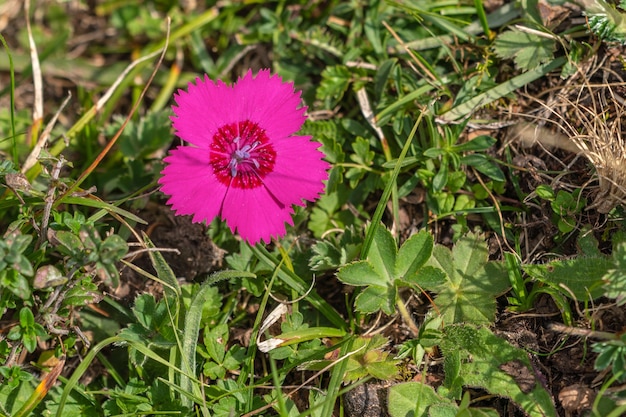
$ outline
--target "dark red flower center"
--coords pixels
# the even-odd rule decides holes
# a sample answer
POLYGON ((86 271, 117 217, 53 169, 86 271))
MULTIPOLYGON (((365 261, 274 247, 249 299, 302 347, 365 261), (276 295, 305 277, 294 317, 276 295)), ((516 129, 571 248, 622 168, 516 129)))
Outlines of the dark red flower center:
POLYGON ((219 181, 228 186, 247 189, 255 188, 261 185, 264 176, 273 171, 276 153, 263 129, 256 123, 246 120, 241 122, 228 124, 220 127, 213 137, 210 147, 209 161, 219 181))

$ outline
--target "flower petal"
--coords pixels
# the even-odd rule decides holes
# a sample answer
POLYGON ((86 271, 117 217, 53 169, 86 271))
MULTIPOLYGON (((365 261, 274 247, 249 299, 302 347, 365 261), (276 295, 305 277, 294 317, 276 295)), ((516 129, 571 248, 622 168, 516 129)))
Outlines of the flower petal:
POLYGON ((271 76, 269 70, 261 70, 254 79, 251 71, 237 81, 233 88, 235 93, 241 99, 241 107, 238 112, 242 120, 249 120, 257 123, 266 130, 266 135, 272 139, 286 137, 293 134, 299 130, 306 119, 304 113, 307 107, 302 107, 302 102, 299 91, 295 93, 293 82, 284 83, 279 76, 271 76))
POLYGON ((176 116, 171 117, 176 134, 182 139, 199 147, 206 148, 212 141, 214 135, 219 127, 239 120, 239 115, 232 110, 239 108, 238 98, 232 87, 220 81, 214 82, 205 75, 204 79, 197 78, 194 83, 190 82, 187 91, 180 89, 173 95, 177 105, 171 106, 176 116))
POLYGON ((178 215, 188 215, 193 214, 193 222, 205 221, 209 223, 219 215, 227 188, 215 177, 209 164, 209 151, 201 148, 181 146, 171 152, 164 160, 168 165, 162 170, 162 176, 159 180, 162 192, 171 196, 167 202, 178 215))
POLYGON ((303 200, 314 201, 324 192, 324 180, 328 179, 329 164, 323 160, 324 154, 318 150, 320 143, 312 142, 308 136, 294 136, 273 142, 276 155, 274 170, 263 178, 263 183, 275 197, 285 205, 295 204, 304 206, 303 200))
POLYGON ((236 231, 242 238, 252 244, 262 241, 269 243, 272 237, 283 236, 286 232, 285 222, 293 226, 292 214, 294 210, 289 206, 282 205, 263 187, 258 187, 254 189, 243 189, 230 187, 224 200, 222 216, 234 234, 236 231))

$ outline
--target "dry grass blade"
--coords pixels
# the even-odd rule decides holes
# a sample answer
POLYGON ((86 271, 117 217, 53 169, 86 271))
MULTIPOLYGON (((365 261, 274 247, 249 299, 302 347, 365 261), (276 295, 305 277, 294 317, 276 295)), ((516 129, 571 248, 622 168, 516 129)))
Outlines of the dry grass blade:
POLYGON ((35 42, 33 36, 30 21, 30 0, 26 0, 24 6, 26 18, 26 25, 30 51, 32 70, 34 89, 33 123, 31 134, 33 138, 36 138, 39 132, 40 127, 43 121, 43 85, 41 69, 39 58, 35 42))
POLYGON ((574 115, 582 124, 582 133, 570 132, 572 140, 595 168, 599 183, 599 191, 595 197, 595 201, 588 209, 595 208, 601 213, 607 213, 620 204, 626 203, 626 146, 625 139, 622 133, 622 118, 626 113, 623 99, 616 97, 610 84, 597 87, 588 84, 582 88, 588 91, 586 99, 591 101, 591 105, 586 105, 581 102, 582 98, 574 102, 566 98, 564 100, 572 106, 574 115), (607 97, 613 99, 611 104, 607 102, 607 97))
POLYGON ((591 107, 586 107, 575 103, 575 111, 582 121, 586 132, 572 137, 574 141, 594 166, 599 180, 599 191, 595 198, 595 202, 588 208, 596 208, 601 213, 607 213, 620 204, 626 203, 626 143, 622 131, 622 119, 626 114, 624 100, 615 96, 610 84, 605 87, 601 87, 597 93, 589 87, 593 103, 591 107), (611 107, 606 101, 605 90, 613 102, 611 107))
POLYGON ((588 208, 606 214, 621 204, 626 204, 626 134, 622 127, 622 118, 626 116, 626 99, 617 93, 616 89, 623 89, 626 85, 619 75, 610 69, 603 59, 601 62, 592 62, 585 72, 579 71, 582 82, 578 85, 569 85, 547 103, 540 102, 546 116, 532 116, 539 122, 539 126, 520 123, 513 131, 515 137, 527 146, 536 143, 549 148, 554 147, 570 152, 581 154, 589 160, 595 169, 599 185, 594 201, 588 208), (541 126, 546 123, 554 124, 561 132, 556 134, 541 126), (591 83, 592 79, 596 80, 600 77, 602 81, 598 83, 591 83))

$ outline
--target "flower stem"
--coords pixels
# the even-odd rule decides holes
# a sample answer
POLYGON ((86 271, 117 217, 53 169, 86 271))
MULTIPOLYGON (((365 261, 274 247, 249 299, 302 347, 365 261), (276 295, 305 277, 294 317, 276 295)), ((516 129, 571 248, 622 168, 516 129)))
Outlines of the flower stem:
POLYGON ((414 321, 411 316, 404 303, 402 299, 398 297, 396 304, 399 312, 404 322, 409 328, 411 332, 413 337, 416 338, 419 336, 419 329, 414 321))

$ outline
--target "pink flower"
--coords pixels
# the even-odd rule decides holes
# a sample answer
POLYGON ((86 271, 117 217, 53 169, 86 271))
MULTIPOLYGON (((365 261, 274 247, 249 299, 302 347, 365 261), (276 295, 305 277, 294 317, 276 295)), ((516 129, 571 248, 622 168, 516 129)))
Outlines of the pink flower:
POLYGON ((178 215, 193 215, 193 222, 210 222, 219 215, 231 229, 251 244, 264 240, 268 244, 272 238, 286 234, 285 222, 292 225, 293 204, 305 206, 304 200, 315 201, 323 191, 329 165, 323 160, 324 154, 317 149, 321 144, 311 141, 311 136, 294 136, 306 119, 299 92, 295 92, 292 83, 284 83, 279 76, 271 76, 269 70, 261 70, 254 78, 251 71, 232 85, 212 81, 206 76, 189 85, 187 91, 179 90, 174 96, 176 103, 172 120, 177 135, 193 146, 179 146, 164 159, 166 164, 159 182, 164 193, 170 195, 168 202, 178 215))

